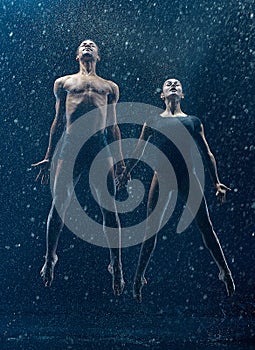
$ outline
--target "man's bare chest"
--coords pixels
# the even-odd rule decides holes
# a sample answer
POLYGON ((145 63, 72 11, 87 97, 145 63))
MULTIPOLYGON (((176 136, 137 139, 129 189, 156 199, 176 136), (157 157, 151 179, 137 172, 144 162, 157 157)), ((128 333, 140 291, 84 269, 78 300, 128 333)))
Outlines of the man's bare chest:
POLYGON ((109 84, 105 81, 94 77, 91 77, 87 76, 89 77, 79 78, 72 78, 67 81, 64 85, 64 88, 68 94, 75 96, 75 95, 80 96, 85 95, 83 96, 90 95, 98 95, 105 96, 109 94, 110 94, 110 88, 109 84))

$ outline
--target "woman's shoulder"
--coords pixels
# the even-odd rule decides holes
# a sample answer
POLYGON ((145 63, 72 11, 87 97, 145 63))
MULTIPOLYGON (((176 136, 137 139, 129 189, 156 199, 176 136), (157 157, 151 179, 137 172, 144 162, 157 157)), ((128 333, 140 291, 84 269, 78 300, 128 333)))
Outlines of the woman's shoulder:
POLYGON ((194 129, 194 131, 198 131, 199 132, 201 131, 201 127, 202 123, 199 117, 198 117, 194 115, 188 115, 188 119, 189 117, 191 121, 192 121, 194 129))
POLYGON ((187 117, 188 117, 194 121, 200 121, 200 118, 194 115, 187 115, 187 117))

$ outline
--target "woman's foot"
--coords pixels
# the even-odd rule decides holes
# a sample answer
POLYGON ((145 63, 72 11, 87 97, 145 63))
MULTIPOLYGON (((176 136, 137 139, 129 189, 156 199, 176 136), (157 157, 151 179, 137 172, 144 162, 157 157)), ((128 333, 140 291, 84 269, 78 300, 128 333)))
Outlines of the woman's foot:
POLYGON ((43 280, 45 287, 50 287, 52 283, 54 276, 54 269, 56 264, 58 260, 58 257, 56 256, 50 260, 48 259, 46 259, 44 264, 40 272, 40 274, 43 280))
POLYGON ((147 284, 147 279, 146 281, 145 277, 140 277, 142 278, 135 278, 135 280, 133 286, 133 297, 139 302, 143 301, 142 300, 142 294, 141 292, 143 287, 147 284))

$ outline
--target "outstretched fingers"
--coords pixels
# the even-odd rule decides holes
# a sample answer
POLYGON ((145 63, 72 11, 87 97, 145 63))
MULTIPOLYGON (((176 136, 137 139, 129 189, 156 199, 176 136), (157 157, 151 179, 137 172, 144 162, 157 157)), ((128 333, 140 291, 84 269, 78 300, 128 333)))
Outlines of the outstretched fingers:
POLYGON ((40 181, 42 185, 47 185, 49 181, 50 163, 51 162, 47 159, 45 159, 39 162, 35 163, 34 163, 30 166, 35 167, 41 166, 38 174, 36 177, 35 181, 38 182, 40 181))
POLYGON ((221 201, 219 202, 224 203, 226 201, 226 197, 227 191, 231 191, 231 188, 230 188, 223 184, 219 183, 216 186, 216 197, 221 201))

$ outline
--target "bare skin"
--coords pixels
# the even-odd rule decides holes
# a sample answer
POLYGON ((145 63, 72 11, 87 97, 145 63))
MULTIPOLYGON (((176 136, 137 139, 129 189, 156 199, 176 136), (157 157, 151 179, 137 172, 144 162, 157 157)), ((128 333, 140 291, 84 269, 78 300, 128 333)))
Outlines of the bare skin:
MULTIPOLYGON (((205 198, 202 193, 202 201, 198 211, 194 216, 195 221, 202 235, 203 241, 206 247, 210 252, 212 257, 219 269, 219 279, 224 282, 228 296, 234 295, 235 287, 231 272, 228 266, 217 236, 213 228, 210 218, 205 198)), ((165 118, 188 117, 181 109, 181 101, 184 96, 181 83, 176 79, 167 79, 163 86, 163 92, 161 96, 165 103, 166 108, 160 117, 165 118)), ((216 197, 223 203, 226 198, 226 192, 231 189, 220 182, 217 171, 216 162, 205 137, 202 123, 199 131, 194 137, 197 144, 202 154, 209 172, 216 191, 216 197)), ((154 249, 156 245, 157 235, 148 238, 146 232, 143 244, 142 245, 133 285, 133 295, 140 303, 142 299, 142 289, 147 283, 145 277, 145 273, 154 249)), ((148 230, 151 224, 150 214, 153 209, 154 205, 157 200, 158 182, 158 173, 155 171, 150 187, 147 208, 147 220, 146 225, 148 230)), ((162 216, 158 218, 158 230, 160 230, 161 224, 165 210, 169 203, 169 197, 170 193, 165 193, 165 202, 162 206, 162 216)), ((197 191, 201 191, 201 187, 195 174, 192 179, 197 191)), ((145 122, 142 132, 140 136, 140 141, 145 138, 147 124, 145 122)), ((179 190, 181 195, 185 198, 186 191, 185 184, 179 190)), ((139 152, 139 141, 138 145, 135 153, 139 152)), ((133 156, 137 159, 140 157, 133 156)), ((127 172, 131 170, 127 168, 127 172)))
MULTIPOLYGON (((97 45, 91 40, 85 40, 79 46, 76 59, 79 63, 80 68, 78 73, 61 77, 55 81, 54 88, 54 92, 56 99, 55 109, 56 111, 55 117, 51 126, 48 149, 43 160, 32 165, 40 168, 36 180, 44 184, 48 184, 49 173, 52 157, 59 139, 65 128, 65 133, 70 133, 72 129, 72 123, 89 111, 96 108, 99 118, 95 118, 94 130, 104 130, 107 120, 113 125, 110 131, 114 140, 119 140, 119 151, 120 159, 123 159, 121 150, 120 133, 116 119, 116 105, 119 98, 119 87, 113 82, 99 77, 96 73, 96 65, 99 60, 98 49, 97 45), (65 115, 65 121, 63 121, 63 115, 65 115)), ((57 165, 53 189, 53 199, 47 223, 46 242, 47 249, 46 250, 45 262, 41 270, 41 276, 46 287, 51 286, 54 276, 54 269, 58 259, 56 252, 60 235, 64 225, 64 219, 61 220, 56 208, 56 203, 59 202, 62 208, 61 218, 64 218, 65 214, 70 202, 70 190, 71 184, 66 186, 64 190, 59 184, 59 180, 66 159, 59 159, 57 165)), ((107 238, 107 223, 112 222, 118 230, 119 248, 112 248, 109 245, 110 253, 110 262, 112 278, 112 286, 115 295, 120 295, 123 291, 125 285, 122 272, 121 249, 120 224, 114 199, 112 204, 116 211, 114 215, 109 216, 108 212, 101 207, 104 225, 103 230, 107 238)), ((112 180, 114 188, 118 187, 125 166, 123 161, 118 163, 116 173, 112 173, 112 180)), ((100 204, 100 188, 92 188, 100 204)), ((104 160, 109 163, 113 170, 113 160, 111 156, 104 160)))

